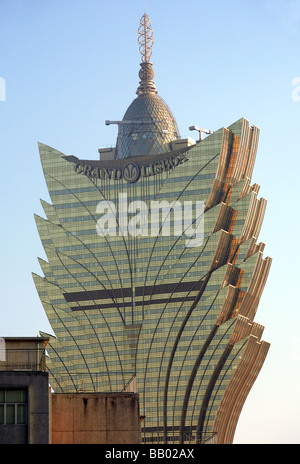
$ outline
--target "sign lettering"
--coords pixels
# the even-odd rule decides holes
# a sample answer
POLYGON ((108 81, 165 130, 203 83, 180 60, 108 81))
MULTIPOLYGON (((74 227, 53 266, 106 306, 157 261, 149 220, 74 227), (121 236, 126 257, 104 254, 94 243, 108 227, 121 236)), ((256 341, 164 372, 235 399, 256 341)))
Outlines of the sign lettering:
POLYGON ((189 160, 184 153, 179 153, 168 158, 155 161, 156 162, 146 165, 140 166, 135 162, 128 161, 128 163, 123 168, 115 168, 95 167, 77 162, 74 167, 75 172, 85 175, 92 179, 102 179, 119 180, 123 179, 129 182, 136 182, 141 177, 145 177, 154 176, 163 172, 171 170, 180 164, 181 164, 189 160))

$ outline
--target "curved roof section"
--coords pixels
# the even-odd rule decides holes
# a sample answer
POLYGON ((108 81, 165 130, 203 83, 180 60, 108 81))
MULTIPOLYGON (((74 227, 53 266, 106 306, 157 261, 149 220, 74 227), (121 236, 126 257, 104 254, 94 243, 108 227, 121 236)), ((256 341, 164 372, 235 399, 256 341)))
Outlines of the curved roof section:
POLYGON ((116 158, 120 159, 144 155, 160 154, 170 151, 170 143, 180 137, 176 121, 169 108, 162 98, 157 95, 157 91, 153 81, 154 73, 150 59, 152 53, 153 33, 148 15, 144 14, 141 20, 139 30, 139 46, 141 53, 142 62, 140 63, 141 68, 139 72, 140 84, 136 92, 138 96, 130 105, 125 113, 123 120, 118 123, 118 134, 116 150, 116 158))
POLYGON ((171 112, 164 101, 158 96, 151 93, 145 93, 137 97, 129 106, 119 127, 117 143, 117 159, 145 155, 160 154, 170 150, 169 143, 179 137, 179 134, 176 122, 171 112))

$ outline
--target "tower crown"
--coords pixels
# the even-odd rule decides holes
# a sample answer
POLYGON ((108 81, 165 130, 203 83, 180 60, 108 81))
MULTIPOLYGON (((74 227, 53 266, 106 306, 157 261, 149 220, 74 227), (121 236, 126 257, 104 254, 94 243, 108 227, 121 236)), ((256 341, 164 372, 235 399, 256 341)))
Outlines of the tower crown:
POLYGON ((145 12, 140 21, 140 25, 138 31, 139 36, 138 37, 139 48, 141 55, 141 62, 140 64, 141 68, 139 72, 140 81, 140 85, 138 88, 136 94, 141 95, 147 93, 156 94, 158 93, 154 84, 153 77, 154 79, 154 72, 152 68, 152 64, 150 60, 152 54, 153 38, 153 31, 149 17, 148 17, 145 12))
POLYGON ((139 74, 140 84, 136 92, 138 96, 130 105, 125 113, 123 120, 118 123, 117 154, 117 159, 126 158, 143 155, 161 154, 170 150, 170 142, 179 138, 179 133, 175 119, 165 102, 158 96, 158 92, 154 84, 154 73, 151 60, 153 43, 153 31, 149 17, 145 12, 140 21, 138 32, 138 41, 141 60, 139 74))
POLYGON ((138 30, 139 38, 138 36, 139 49, 141 54, 142 62, 149 62, 152 54, 153 38, 153 31, 149 17, 148 17, 145 12, 140 21, 140 25, 138 30))

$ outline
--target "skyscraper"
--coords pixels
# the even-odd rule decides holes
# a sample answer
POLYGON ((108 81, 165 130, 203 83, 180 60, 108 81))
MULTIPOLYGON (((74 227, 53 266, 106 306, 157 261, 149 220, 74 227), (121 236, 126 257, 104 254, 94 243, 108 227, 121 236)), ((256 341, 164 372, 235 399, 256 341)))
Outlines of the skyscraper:
POLYGON ((66 155, 46 145, 38 144, 42 165, 52 204, 42 201, 46 219, 36 216, 36 224, 48 260, 39 260, 44 277, 33 275, 37 290, 54 333, 48 345, 49 360, 47 364, 54 392, 109 391, 133 390, 139 392, 142 421, 142 441, 146 443, 202 443, 214 440, 218 443, 231 443, 242 407, 267 355, 269 344, 261 339, 264 328, 254 320, 272 260, 263 256, 264 246, 258 239, 267 201, 258 197, 259 185, 251 183, 260 130, 244 118, 203 137, 201 128, 199 141, 181 139, 175 119, 167 105, 157 94, 151 60, 153 35, 149 17, 144 13, 139 27, 139 44, 141 55, 140 81, 136 97, 129 106, 122 120, 105 122, 119 126, 115 149, 99 149, 100 160, 85 160, 66 155))

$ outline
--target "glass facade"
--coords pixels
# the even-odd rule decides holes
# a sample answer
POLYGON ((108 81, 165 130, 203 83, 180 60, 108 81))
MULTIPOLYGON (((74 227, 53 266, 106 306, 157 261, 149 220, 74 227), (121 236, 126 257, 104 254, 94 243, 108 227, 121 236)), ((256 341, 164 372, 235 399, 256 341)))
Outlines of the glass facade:
MULTIPOLYGON (((143 441, 148 442, 203 442, 218 432, 218 420, 222 422, 221 405, 241 374, 247 356, 249 374, 269 345, 260 341, 262 327, 253 321, 270 265, 270 258, 263 258, 263 244, 257 242, 266 202, 258 197, 258 186, 249 184, 258 132, 243 118, 228 128, 219 130, 192 147, 160 156, 135 157, 134 161, 140 168, 140 176, 136 182, 126 181, 124 174, 112 175, 120 170, 125 174, 126 166, 119 160, 108 162, 75 160, 46 145, 39 144, 41 160, 52 204, 42 202, 46 218, 36 217, 36 224, 48 259, 40 261, 44 277, 34 275, 35 284, 55 335, 50 339, 48 350, 50 358, 47 363, 53 388, 56 392, 87 391, 121 391, 134 386, 140 397, 141 414, 146 417, 143 423, 143 441), (114 235, 108 228, 105 235, 99 235, 99 221, 105 214, 97 212, 98 205, 105 200, 108 205, 118 205, 121 194, 129 206, 137 199, 150 208, 152 200, 195 204, 200 199, 205 205, 202 245, 188 246, 188 236, 182 231, 181 235, 174 234, 175 216, 170 209, 170 234, 163 235, 162 226, 156 236, 138 227, 135 235, 117 227, 114 235), (250 345, 257 355, 249 354, 250 345)), ((245 377, 244 384, 239 385, 241 396, 249 378, 245 377)), ((129 220, 137 215, 129 214, 129 220)))
POLYGON ((117 149, 117 158, 122 159, 137 156, 163 153, 168 151, 169 143, 179 138, 179 131, 175 119, 167 105, 159 96, 150 93, 140 95, 133 101, 127 110, 122 121, 119 124, 119 130, 116 149, 117 149))
MULTIPOLYGON (((48 367, 52 389, 56 392, 102 391, 107 392, 135 391, 139 393, 142 422, 142 441, 146 443, 231 443, 241 409, 266 356, 270 344, 261 340, 263 327, 254 321, 258 305, 269 271, 271 259, 263 257, 264 244, 257 242, 267 202, 258 197, 259 185, 250 183, 258 144, 259 129, 243 118, 226 128, 222 128, 192 146, 182 143, 176 151, 171 142, 178 138, 172 116, 168 112, 173 133, 171 138, 162 143, 158 136, 146 137, 144 132, 132 131, 125 134, 126 155, 109 160, 80 160, 73 156, 68 156, 46 145, 39 144, 40 158, 52 203, 42 201, 46 218, 36 216, 36 222, 47 260, 39 260, 43 276, 33 275, 36 287, 55 336, 50 336, 48 367), (156 141, 164 150, 149 144, 143 153, 142 140, 156 141), (162 207, 164 202, 165 209, 156 211, 154 207, 162 207)), ((156 118, 155 109, 148 107, 151 117, 156 118)), ((154 134, 158 127, 149 125, 148 130, 154 134)), ((140 103, 149 85, 143 93, 136 100, 140 103)), ((148 99, 159 98, 151 94, 148 99)), ((141 112, 133 116, 142 118, 141 112)))

